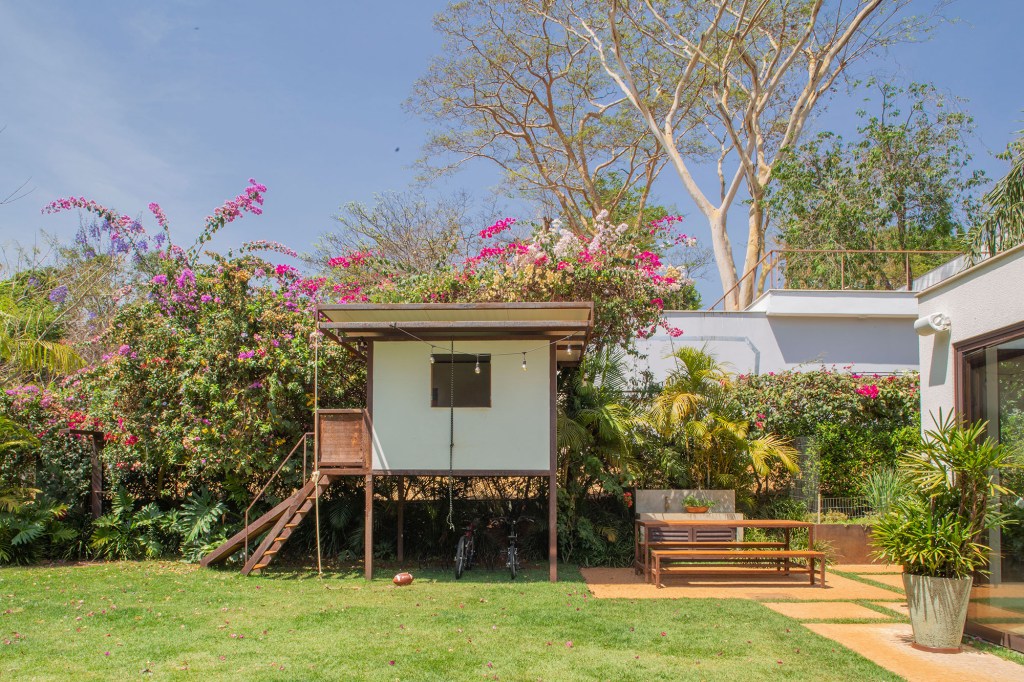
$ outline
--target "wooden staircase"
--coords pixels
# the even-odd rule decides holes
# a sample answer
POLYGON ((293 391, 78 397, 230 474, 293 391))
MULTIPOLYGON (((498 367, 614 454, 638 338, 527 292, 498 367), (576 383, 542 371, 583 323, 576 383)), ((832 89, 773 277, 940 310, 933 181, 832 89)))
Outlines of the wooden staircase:
POLYGON ((289 537, 305 516, 314 510, 315 500, 318 494, 322 494, 337 476, 321 473, 317 482, 312 478, 285 500, 251 523, 201 560, 200 565, 206 566, 223 561, 245 547, 247 535, 252 545, 262 534, 266 533, 263 539, 248 558, 241 571, 243 575, 261 571, 271 563, 289 537))

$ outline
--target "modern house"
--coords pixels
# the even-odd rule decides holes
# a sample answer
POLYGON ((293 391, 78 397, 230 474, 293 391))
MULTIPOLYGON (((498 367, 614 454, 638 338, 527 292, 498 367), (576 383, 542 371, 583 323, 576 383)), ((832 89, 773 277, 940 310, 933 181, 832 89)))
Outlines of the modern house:
POLYGON ((826 367, 866 373, 889 374, 918 369, 918 346, 913 324, 918 317, 916 293, 958 269, 958 259, 935 268, 935 264, 956 254, 944 252, 896 252, 816 251, 785 249, 768 252, 759 269, 743 277, 760 277, 762 293, 742 311, 722 311, 723 297, 703 311, 666 311, 668 324, 685 332, 675 339, 661 328, 653 337, 637 343, 644 358, 638 362, 637 369, 649 371, 655 380, 662 380, 673 367, 672 354, 681 345, 704 347, 738 374, 758 374, 790 370, 811 371, 826 367), (811 263, 832 262, 832 268, 807 272, 811 263))
MULTIPOLYGON (((1024 445, 1024 244, 994 256, 961 271, 918 293, 919 312, 922 419, 927 428, 933 416, 953 411, 969 421, 987 419, 989 437, 1013 445, 1024 445)), ((994 532, 988 540, 993 553, 988 580, 975 586, 968 617, 968 632, 1024 652, 1024 528, 1017 524, 1002 533, 994 532)), ((1003 500, 1004 509, 1023 517, 1024 500, 1003 500)), ((1013 483, 1019 486, 1024 477, 1017 473, 1013 483)))
MULTIPOLYGON (((549 576, 557 580, 556 373, 560 366, 578 363, 593 328, 593 303, 548 303, 412 304, 331 304, 318 307, 318 326, 325 336, 341 344, 366 363, 367 385, 364 409, 320 409, 317 401, 313 474, 299 490, 202 560, 204 566, 227 558, 265 533, 264 539, 247 558, 242 573, 265 569, 300 521, 314 509, 318 496, 338 477, 353 476, 363 479, 365 504, 364 565, 367 579, 373 575, 374 479, 397 476, 400 490, 405 476, 470 477, 542 477, 547 482, 549 576)), ((401 562, 403 530, 398 527, 398 554, 401 562)))

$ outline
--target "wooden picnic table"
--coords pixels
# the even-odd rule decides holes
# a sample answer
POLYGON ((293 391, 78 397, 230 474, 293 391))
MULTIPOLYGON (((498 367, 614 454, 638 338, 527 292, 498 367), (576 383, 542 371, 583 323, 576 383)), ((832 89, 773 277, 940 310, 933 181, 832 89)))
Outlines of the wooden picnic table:
MULTIPOLYGON (((635 520, 635 565, 638 570, 642 570, 647 581, 651 581, 651 535, 659 530, 680 531, 689 530, 688 540, 675 540, 669 543, 658 543, 664 546, 670 545, 674 548, 699 550, 726 549, 743 550, 747 548, 777 549, 783 552, 790 552, 791 532, 795 529, 808 529, 808 549, 813 548, 814 538, 814 523, 780 519, 693 519, 681 519, 635 520), (742 542, 716 539, 712 541, 699 541, 697 531, 701 529, 714 531, 731 530, 735 531, 740 528, 753 528, 782 530, 785 539, 781 542, 742 542)), ((789 573, 790 563, 788 556, 783 556, 785 572, 789 573)), ((738 550, 737 557, 743 557, 738 550)))

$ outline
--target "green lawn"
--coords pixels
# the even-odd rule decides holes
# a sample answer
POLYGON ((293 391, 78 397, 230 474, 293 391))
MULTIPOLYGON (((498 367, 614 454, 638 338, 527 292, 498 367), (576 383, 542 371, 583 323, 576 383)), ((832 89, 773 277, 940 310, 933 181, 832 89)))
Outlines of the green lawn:
POLYGON ((0 679, 137 679, 141 677, 202 679, 531 680, 755 680, 767 678, 794 680, 898 679, 848 650, 755 603, 741 600, 596 600, 589 596, 576 570, 562 568, 563 583, 546 583, 546 572, 527 573, 524 580, 511 583, 503 572, 472 571, 461 582, 437 572, 418 575, 412 587, 396 588, 386 578, 367 583, 357 576, 333 573, 320 580, 313 574, 282 571, 246 579, 232 571, 217 571, 164 562, 0 569, 0 679))

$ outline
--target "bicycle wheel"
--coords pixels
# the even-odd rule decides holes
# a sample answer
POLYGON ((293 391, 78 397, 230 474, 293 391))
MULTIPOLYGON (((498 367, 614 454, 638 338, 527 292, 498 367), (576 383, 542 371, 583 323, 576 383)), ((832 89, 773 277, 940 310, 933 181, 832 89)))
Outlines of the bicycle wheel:
POLYGON ((455 578, 457 579, 461 578, 467 563, 467 556, 466 539, 464 536, 459 539, 457 546, 455 558, 455 578))
POLYGON ((518 563, 517 548, 511 545, 508 549, 508 567, 510 571, 511 580, 515 580, 518 570, 518 563))

